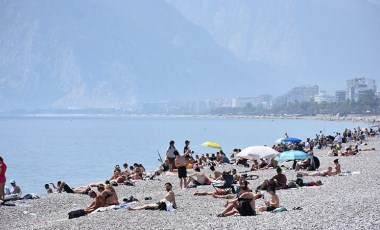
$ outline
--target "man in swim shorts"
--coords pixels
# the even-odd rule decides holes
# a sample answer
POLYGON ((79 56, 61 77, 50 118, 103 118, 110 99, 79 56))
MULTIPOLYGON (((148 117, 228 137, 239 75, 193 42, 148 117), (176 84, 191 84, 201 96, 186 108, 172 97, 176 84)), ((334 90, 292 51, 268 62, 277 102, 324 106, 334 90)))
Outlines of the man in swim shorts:
POLYGON ((175 196, 173 191, 172 190, 172 184, 168 182, 166 183, 165 184, 165 189, 167 192, 164 198, 158 202, 153 204, 148 204, 140 206, 133 208, 128 208, 128 210, 160 210, 169 211, 177 208, 178 207, 175 200, 175 196))
POLYGON ((174 152, 175 158, 176 156, 175 163, 175 164, 178 170, 178 176, 180 180, 180 188, 182 189, 186 187, 187 169, 186 170, 187 161, 185 155, 179 155, 179 153, 176 149, 174 152))

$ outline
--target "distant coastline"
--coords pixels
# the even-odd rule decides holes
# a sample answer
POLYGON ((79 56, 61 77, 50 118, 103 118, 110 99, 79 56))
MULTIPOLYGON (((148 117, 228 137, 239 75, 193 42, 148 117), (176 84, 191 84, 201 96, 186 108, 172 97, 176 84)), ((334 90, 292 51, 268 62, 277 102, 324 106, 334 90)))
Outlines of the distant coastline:
POLYGON ((294 114, 274 115, 213 115, 209 114, 201 115, 194 115, 162 114, 128 114, 98 113, 37 113, 33 114, 4 114, 0 115, 0 118, 18 117, 21 118, 111 118, 134 117, 152 117, 193 118, 208 118, 212 119, 216 118, 229 119, 265 119, 270 120, 287 119, 291 120, 295 119, 300 120, 312 120, 335 121, 343 121, 362 122, 367 123, 371 125, 378 126, 380 125, 380 116, 367 115, 363 114, 354 114, 342 116, 336 115, 319 114, 312 116, 306 116, 294 114))

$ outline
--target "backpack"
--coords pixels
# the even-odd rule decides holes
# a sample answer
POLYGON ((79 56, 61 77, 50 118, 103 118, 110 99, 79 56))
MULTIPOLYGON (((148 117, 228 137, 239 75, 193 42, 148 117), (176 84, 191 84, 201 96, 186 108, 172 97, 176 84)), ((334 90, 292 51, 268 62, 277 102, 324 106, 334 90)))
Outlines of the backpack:
POLYGON ((75 210, 68 213, 69 217, 68 217, 69 219, 76 218, 83 216, 85 216, 87 213, 83 210, 85 209, 78 209, 80 210, 75 210))

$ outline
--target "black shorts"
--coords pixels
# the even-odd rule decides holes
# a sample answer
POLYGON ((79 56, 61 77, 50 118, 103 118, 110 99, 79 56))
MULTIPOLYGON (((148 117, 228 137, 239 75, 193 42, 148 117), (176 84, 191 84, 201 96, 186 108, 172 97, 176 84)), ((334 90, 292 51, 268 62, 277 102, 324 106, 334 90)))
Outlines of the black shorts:
POLYGON ((186 178, 187 176, 187 171, 186 166, 179 166, 178 169, 178 177, 181 178, 186 178))
POLYGON ((276 209, 276 207, 271 206, 267 206, 266 211, 270 212, 276 209))
POLYGON ((175 159, 175 158, 168 157, 169 164, 170 163, 174 163, 175 159))

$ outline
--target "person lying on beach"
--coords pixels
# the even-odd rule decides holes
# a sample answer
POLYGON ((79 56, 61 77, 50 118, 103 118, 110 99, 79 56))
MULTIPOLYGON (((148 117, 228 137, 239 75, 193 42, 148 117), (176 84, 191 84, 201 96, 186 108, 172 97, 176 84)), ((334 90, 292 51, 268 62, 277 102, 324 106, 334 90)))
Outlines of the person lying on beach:
POLYGON ((287 180, 286 176, 282 173, 282 171, 281 167, 277 167, 276 170, 277 174, 270 179, 268 180, 266 179, 258 188, 258 189, 265 190, 269 187, 274 187, 277 189, 283 189, 287 188, 287 180))
POLYGON ((211 173, 209 178, 215 180, 221 179, 222 177, 222 173, 220 171, 216 170, 214 166, 212 166, 214 165, 210 166, 211 173))
POLYGON ((255 208, 255 198, 253 194, 252 194, 247 186, 242 186, 240 189, 240 194, 238 198, 231 200, 227 201, 225 205, 225 210, 221 213, 216 216, 220 217, 224 217, 233 215, 237 213, 238 213, 242 216, 252 216, 256 215, 255 208))
POLYGON ((87 194, 89 190, 88 186, 87 185, 84 189, 83 187, 75 189, 70 187, 66 182, 62 181, 58 181, 56 186, 52 183, 50 183, 57 192, 60 193, 64 192, 69 193, 86 194, 87 194))
POLYGON ((332 167, 329 166, 326 170, 320 171, 310 172, 312 173, 305 172, 303 171, 297 172, 297 175, 310 176, 332 176, 335 174, 332 171, 332 167))
POLYGON ((128 208, 128 210, 160 210, 169 211, 173 209, 177 209, 178 207, 175 200, 175 195, 173 191, 172 190, 172 184, 168 182, 166 183, 165 184, 165 189, 167 193, 166 194, 163 199, 156 203, 152 204, 147 204, 140 206, 132 208, 128 208))
POLYGON ((268 187, 267 192, 271 195, 271 199, 269 201, 265 201, 265 206, 262 206, 257 209, 258 212, 262 212, 266 211, 270 212, 274 210, 279 207, 280 201, 278 196, 277 195, 274 187, 268 187))
POLYGON ((200 169, 201 168, 197 167, 193 170, 196 171, 192 174, 188 175, 188 180, 186 184, 189 185, 191 181, 195 186, 202 185, 210 185, 211 183, 210 179, 205 176, 204 173, 200 172, 200 169), (194 178, 195 176, 195 180, 194 178))
POLYGON ((87 214, 92 212, 101 207, 104 207, 105 205, 105 200, 103 196, 97 194, 94 190, 90 190, 88 193, 89 196, 95 200, 87 207, 83 209, 87 214))
POLYGON ((267 160, 263 158, 260 158, 259 162, 258 169, 261 169, 265 168, 268 164, 267 160))
POLYGON ((45 186, 44 186, 46 190, 47 194, 53 193, 53 191, 50 187, 49 184, 45 184, 45 186))

